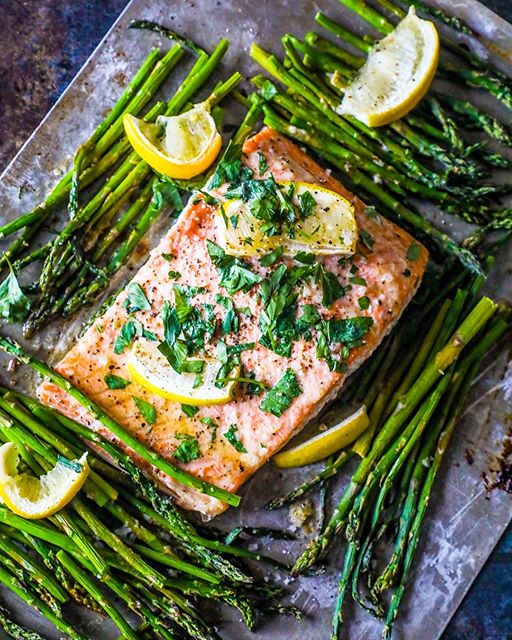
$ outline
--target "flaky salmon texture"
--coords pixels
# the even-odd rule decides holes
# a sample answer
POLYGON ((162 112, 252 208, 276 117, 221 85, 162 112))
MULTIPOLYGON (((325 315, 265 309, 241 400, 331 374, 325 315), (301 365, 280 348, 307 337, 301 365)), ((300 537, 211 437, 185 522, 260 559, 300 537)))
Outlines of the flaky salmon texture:
MULTIPOLYGON (((134 382, 124 389, 110 389, 103 378, 108 373, 130 379, 127 367, 127 350, 115 355, 113 346, 120 329, 130 316, 123 306, 127 293, 121 292, 114 303, 88 330, 57 366, 58 371, 79 387, 144 444, 197 477, 234 492, 337 395, 348 375, 365 361, 389 332, 413 296, 421 280, 428 258, 428 252, 406 232, 381 216, 369 213, 364 203, 290 141, 267 127, 245 142, 243 160, 257 177, 263 154, 275 179, 320 184, 353 202, 359 229, 370 242, 360 243, 352 264, 339 260, 339 256, 325 256, 319 259, 346 286, 352 280, 351 288, 329 308, 322 306, 322 289, 309 280, 299 294, 296 305, 313 304, 324 319, 345 319, 369 315, 374 321, 361 345, 350 351, 345 372, 330 371, 325 360, 317 355, 316 340, 302 337, 294 342, 290 358, 281 356, 259 343, 258 319, 261 306, 257 286, 232 296, 235 308, 250 308, 251 315, 240 315, 239 332, 225 337, 227 344, 255 342, 255 347, 242 352, 240 356, 244 370, 269 386, 275 385, 289 368, 294 371, 302 391, 279 418, 260 409, 261 396, 248 394, 242 386, 228 404, 202 407, 191 417, 186 416, 179 403, 152 394, 134 382), (184 433, 197 439, 201 455, 188 463, 177 463, 172 455, 183 438, 184 433), (133 395, 146 400, 156 409, 156 423, 148 425, 134 403, 133 395), (246 452, 237 450, 225 435, 231 425, 235 425, 237 438, 246 452), (369 298, 369 307, 363 311, 358 300, 363 297, 369 298), (217 434, 213 433, 209 417, 218 425, 217 434), (416 246, 412 260, 410 248, 416 246)), ((216 294, 228 295, 219 284, 219 275, 208 253, 206 239, 216 242, 215 207, 193 197, 176 222, 132 280, 141 286, 151 304, 151 310, 132 314, 144 327, 164 339, 160 312, 165 301, 173 301, 173 284, 204 288, 204 292, 194 296, 193 304, 211 303, 219 320, 227 312, 216 299, 216 294), (181 274, 176 280, 169 276, 170 270, 181 274), (167 254, 174 254, 174 259, 169 263, 167 254)), ((179 484, 152 467, 128 450, 140 466, 161 485, 173 494, 182 508, 199 511, 206 519, 219 514, 227 507, 222 502, 179 484)), ((44 382, 38 389, 43 402, 120 443, 67 394, 50 383, 44 382)), ((246 261, 250 269, 264 277, 275 267, 263 268, 254 257, 246 261)))

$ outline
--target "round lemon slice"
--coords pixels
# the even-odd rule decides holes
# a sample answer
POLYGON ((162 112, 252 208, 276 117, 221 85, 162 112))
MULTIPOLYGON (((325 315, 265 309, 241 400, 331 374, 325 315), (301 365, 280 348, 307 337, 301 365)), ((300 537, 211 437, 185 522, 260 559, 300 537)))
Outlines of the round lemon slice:
POLYGON ((16 443, 8 442, 0 446, 0 496, 7 507, 16 514, 27 519, 38 519, 48 517, 65 507, 77 494, 87 479, 89 472, 86 453, 78 460, 59 460, 53 469, 39 478, 25 473, 18 473, 19 452, 16 443))
MULTIPOLYGON (((185 404, 198 405, 210 405, 227 403, 232 399, 236 382, 228 381, 220 388, 214 385, 221 365, 219 361, 211 359, 204 361, 204 368, 199 378, 197 373, 177 373, 160 351, 159 351, 155 342, 140 339, 134 343, 130 352, 127 365, 129 371, 135 382, 154 394, 185 404)), ((229 378, 236 378, 239 372, 236 368, 229 374, 229 378)))
POLYGON ((408 14, 391 33, 377 43, 370 52, 366 61, 348 87, 338 110, 339 114, 350 114, 371 127, 375 127, 391 123, 404 116, 418 104, 429 88, 436 72, 439 56, 439 36, 434 23, 419 18, 412 6, 408 14))
POLYGON ((274 465, 280 468, 288 468, 302 466, 320 461, 339 450, 347 446, 357 439, 369 427, 369 420, 364 405, 358 410, 335 426, 319 434, 307 441, 277 454, 272 459, 274 465))
MULTIPOLYGON (((297 182, 292 200, 295 206, 299 208, 300 199, 306 194, 312 197, 308 202, 314 203, 305 217, 299 219, 294 223, 291 233, 269 236, 261 230, 261 222, 251 214, 248 204, 240 200, 228 200, 216 214, 217 237, 219 244, 228 254, 245 257, 261 255, 282 246, 284 250, 284 255, 293 255, 299 251, 307 251, 318 255, 339 254, 354 254, 357 242, 358 231, 352 204, 340 195, 319 185, 297 182)), ((278 183, 285 193, 290 186, 290 182, 283 181, 278 183)))
POLYGON ((127 137, 137 154, 159 173, 178 179, 189 179, 206 171, 214 161, 222 147, 222 138, 218 132, 213 118, 204 104, 199 104, 182 114, 168 117, 160 116, 155 124, 147 123, 129 114, 124 115, 123 122, 127 137), (164 135, 160 137, 163 129, 164 135))

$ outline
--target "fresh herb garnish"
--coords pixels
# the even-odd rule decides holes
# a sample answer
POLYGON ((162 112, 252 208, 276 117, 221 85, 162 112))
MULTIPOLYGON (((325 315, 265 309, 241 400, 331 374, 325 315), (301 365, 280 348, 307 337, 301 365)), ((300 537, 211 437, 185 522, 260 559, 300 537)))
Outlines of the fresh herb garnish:
POLYGON ((219 272, 220 278, 219 284, 225 288, 231 294, 241 291, 247 292, 253 285, 261 281, 261 277, 248 269, 240 259, 227 255, 223 249, 209 240, 207 240, 207 249, 210 257, 219 272))
POLYGON ((10 322, 20 322, 26 318, 31 306, 29 298, 23 292, 12 269, 0 285, 0 316, 10 322))
POLYGON ((238 316, 235 310, 233 302, 230 298, 225 297, 219 294, 217 294, 215 298, 216 302, 222 305, 226 311, 224 318, 221 324, 221 329, 223 334, 228 334, 232 332, 238 332, 239 326, 239 321, 238 316))
POLYGON ((268 168, 269 165, 265 156, 261 151, 257 151, 258 161, 258 170, 259 176, 262 176, 268 168))
POLYGON ((168 271, 168 275, 169 279, 177 279, 181 277, 181 273, 177 271, 173 270, 168 271))
POLYGON ((420 246, 417 243, 413 242, 409 245, 406 256, 408 260, 412 262, 417 260, 420 256, 421 250, 420 246))
POLYGON ((366 230, 364 229, 360 229, 359 231, 359 235, 362 242, 366 247, 367 249, 371 251, 374 243, 375 242, 373 238, 370 233, 366 230))
POLYGON ((162 252, 161 256, 167 261, 171 261, 175 259, 175 256, 173 255, 175 254, 162 252))
POLYGON ((317 203, 310 191, 307 190, 297 195, 299 213, 303 219, 308 217, 313 211, 317 203))
POLYGON ((225 439, 240 453, 247 453, 246 449, 242 442, 238 439, 237 434, 237 424, 231 424, 226 432, 223 434, 225 439))
POLYGON ((262 257, 260 261, 261 266, 267 267, 271 266, 282 256, 284 252, 284 246, 279 246, 274 250, 262 257))
POLYGON ((211 429, 211 441, 212 443, 216 441, 217 437, 217 432, 219 428, 219 424, 214 421, 211 417, 207 416, 200 419, 201 422, 206 425, 211 429))
POLYGON ((184 414, 188 417, 192 417, 197 414, 198 410, 199 412, 199 407, 191 405, 183 404, 181 404, 181 408, 184 414))
POLYGON ((164 178, 160 178, 153 182, 153 195, 151 203, 154 208, 161 209, 165 206, 171 206, 175 214, 177 214, 183 209, 183 202, 180 195, 180 191, 178 185, 173 181, 164 178))
POLYGON ((260 409, 279 418, 290 406, 294 398, 298 397, 302 392, 302 388, 298 382, 295 372, 290 367, 272 389, 266 393, 260 404, 260 409))
POLYGON ((368 296, 363 296, 358 299, 358 303, 361 310, 366 310, 369 308, 370 304, 370 300, 368 296))
POLYGON ((118 355, 122 353, 124 349, 130 347, 135 337, 143 337, 151 341, 156 341, 156 337, 152 332, 145 329, 140 322, 132 318, 131 317, 123 326, 120 330, 114 342, 114 353, 118 355))
POLYGON ((132 282, 128 285, 127 292, 127 298, 123 302, 122 306, 126 309, 128 313, 133 313, 137 311, 143 311, 150 310, 151 306, 141 286, 137 283, 132 282))
POLYGON ((155 408, 151 404, 139 397, 132 395, 132 398, 137 408, 144 419, 149 425, 155 424, 157 418, 157 414, 155 408))
POLYGON ((358 277, 352 276, 354 277, 349 277, 349 282, 352 284, 364 286, 367 286, 367 283, 365 279, 360 277, 358 277))
POLYGON ((109 373, 104 376, 104 380, 107 385, 110 389, 123 389, 130 385, 131 381, 125 379, 119 376, 109 373))
POLYGON ((181 442, 175 450, 173 455, 176 460, 183 463, 187 463, 200 457, 201 453, 197 439, 187 434, 181 434, 177 433, 176 437, 181 439, 181 442))

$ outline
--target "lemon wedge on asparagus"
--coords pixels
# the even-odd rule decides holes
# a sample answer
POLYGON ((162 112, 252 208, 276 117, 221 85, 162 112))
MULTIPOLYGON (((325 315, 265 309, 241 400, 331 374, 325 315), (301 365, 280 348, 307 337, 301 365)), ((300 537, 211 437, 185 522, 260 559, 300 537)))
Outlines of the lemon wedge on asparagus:
MULTIPOLYGON (((174 369, 163 354, 159 351, 156 343, 144 339, 140 339, 134 343, 129 355, 127 366, 134 381, 152 393, 181 403, 193 405, 210 405, 228 403, 231 399, 237 382, 228 380, 219 387, 215 383, 221 364, 216 359, 207 359, 203 361, 203 369, 200 373, 178 372, 174 369)), ((239 372, 237 368, 229 373, 229 378, 236 378, 239 372)), ((192 363, 201 361, 191 359, 192 363)))
MULTIPOLYGON (((297 218, 285 233, 268 236, 262 229, 261 221, 252 215, 249 204, 239 199, 226 201, 216 214, 217 237, 219 245, 230 255, 246 257, 264 254, 283 246, 284 255, 293 255, 300 251, 307 251, 318 255, 341 254, 351 254, 355 252, 358 236, 358 232, 353 205, 340 195, 319 185, 298 182, 293 184, 294 191, 291 200, 298 212, 297 218), (304 202, 307 202, 307 215, 301 216, 299 212, 304 211, 304 202)), ((293 183, 282 181, 276 184, 286 194, 293 183)))
POLYGON ((124 115, 123 122, 127 137, 137 154, 157 172, 175 179, 190 179, 206 171, 214 161, 222 147, 222 139, 217 130, 215 122, 205 104, 198 104, 182 114, 175 116, 160 116, 155 124, 146 122, 130 114, 124 115))
POLYGON ((369 126, 375 127, 391 123, 401 118, 414 108, 428 91, 436 72, 439 56, 439 36, 434 23, 419 18, 412 6, 408 14, 391 33, 378 42, 371 50, 366 61, 348 87, 338 110, 339 113, 352 115, 369 126))
POLYGON ((307 441, 277 454, 272 459, 274 465, 280 468, 298 467, 317 462, 346 447, 358 438, 370 426, 365 406, 361 406, 358 410, 335 426, 319 434, 307 441))
POLYGON ((18 473, 19 450, 15 443, 7 442, 0 447, 0 496, 7 507, 16 514, 27 519, 38 519, 48 517, 65 507, 76 495, 80 490, 88 477, 89 469, 86 458, 86 453, 78 460, 59 459, 56 465, 47 473, 38 478, 26 473, 18 473))

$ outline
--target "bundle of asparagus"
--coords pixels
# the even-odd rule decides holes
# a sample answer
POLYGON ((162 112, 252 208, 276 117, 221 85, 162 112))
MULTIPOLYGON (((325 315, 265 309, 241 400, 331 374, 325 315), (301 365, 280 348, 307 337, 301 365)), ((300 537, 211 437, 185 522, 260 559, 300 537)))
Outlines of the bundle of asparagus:
MULTIPOLYGON (((0 395, 0 442, 14 442, 18 445, 25 468, 38 476, 53 467, 59 457, 74 459, 80 456, 87 441, 108 456, 115 468, 89 450, 88 461, 91 470, 83 490, 73 501, 55 515, 43 521, 25 520, 0 505, 0 582, 37 610, 70 639, 84 638, 67 619, 63 605, 72 600, 107 615, 120 630, 123 638, 140 638, 143 631, 153 638, 180 638, 209 639, 218 637, 212 625, 203 620, 196 607, 202 598, 223 602, 238 609, 249 628, 254 628, 258 610, 270 607, 269 600, 281 595, 281 591, 270 584, 259 585, 234 559, 262 559, 258 554, 201 534, 175 507, 171 499, 160 493, 123 451, 94 432, 20 393, 2 389, 0 395), (124 609, 132 610, 143 621, 137 630, 132 629, 124 615, 124 609)), ((0 614, 0 622, 9 632, 20 629, 7 617, 0 614)))
MULTIPOLYGON (((163 210, 170 206, 179 208, 181 200, 176 186, 168 182, 162 183, 147 164, 132 151, 123 129, 123 116, 127 113, 138 115, 149 101, 153 99, 161 85, 185 54, 184 44, 178 43, 162 56, 157 50, 152 51, 111 111, 86 142, 80 146, 75 156, 73 167, 56 185, 44 202, 31 211, 0 227, 0 239, 22 230, 20 234, 1 255, 1 265, 9 266, 14 275, 35 261, 44 261, 38 281, 26 288, 35 298, 23 331, 29 336, 49 319, 59 316, 69 316, 88 303, 107 285, 111 277, 124 263, 141 239, 163 210), (68 199, 69 220, 57 235, 44 245, 30 251, 31 242, 53 214, 68 199), (91 184, 95 187, 88 201, 80 202, 83 190, 91 184)), ((174 116, 190 106, 190 101, 213 73, 230 44, 224 38, 210 55, 202 52, 170 101, 156 103, 143 117, 148 122, 154 122, 158 115, 174 116)), ((214 116, 221 117, 222 111, 216 106, 241 80, 240 74, 234 73, 229 79, 215 87, 208 100, 214 116)))
MULTIPOLYGON (((476 302, 476 294, 484 279, 477 278, 451 296, 444 293, 435 300, 431 295, 423 307, 410 313, 391 337, 378 351, 352 387, 341 397, 341 404, 349 401, 366 404, 372 425, 351 448, 328 460, 322 471, 286 495, 272 501, 268 507, 280 508, 336 475, 346 462, 354 456, 362 458, 341 499, 321 532, 298 559, 293 570, 296 574, 307 569, 323 555, 337 536, 346 535, 347 545, 333 621, 333 638, 340 638, 343 606, 348 590, 356 602, 385 623, 383 638, 390 638, 393 623, 403 596, 433 484, 471 384, 486 353, 510 328, 509 310, 497 307, 488 297, 476 302), (383 562, 381 544, 384 540, 392 545, 391 555, 383 562), (419 337, 420 326, 429 326, 419 337)), ((451 288, 458 286, 451 272, 447 280, 451 288)))
MULTIPOLYGON (((343 173, 361 195, 419 235, 431 248, 456 257, 474 273, 481 273, 480 266, 467 247, 475 248, 490 231, 500 229, 511 233, 512 217, 510 209, 493 206, 509 189, 493 182, 474 182, 488 175, 492 167, 505 168, 511 166, 507 156, 499 152, 487 153, 485 147, 491 138, 509 147, 511 138, 506 126, 468 101, 453 98, 438 91, 432 92, 407 118, 374 130, 351 116, 340 116, 337 111, 344 89, 362 65, 374 41, 371 37, 360 37, 333 21, 322 13, 318 13, 315 20, 342 41, 343 47, 309 31, 303 42, 288 33, 282 39, 286 55, 283 63, 256 45, 251 50, 252 57, 288 90, 281 93, 277 86, 261 76, 252 79, 264 100, 265 123, 307 145, 343 173), (480 227, 466 239, 467 248, 460 246, 416 212, 415 201, 419 198, 480 227), (467 137, 467 127, 479 128, 487 138, 472 144, 467 137)), ((469 75, 462 72, 460 65, 454 70, 448 64, 441 64, 440 74, 486 90, 509 106, 508 97, 510 81, 493 69, 474 71, 474 56, 468 56, 469 75)), ((343 0, 344 4, 355 11, 383 34, 389 33, 395 26, 366 3, 343 0)), ((395 15, 404 18, 405 12, 397 7, 395 15)), ((381 6, 394 7, 393 3, 382 0, 381 6)))

